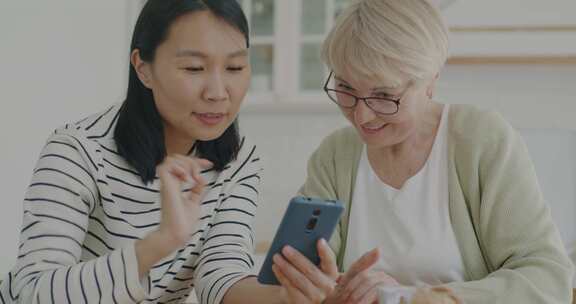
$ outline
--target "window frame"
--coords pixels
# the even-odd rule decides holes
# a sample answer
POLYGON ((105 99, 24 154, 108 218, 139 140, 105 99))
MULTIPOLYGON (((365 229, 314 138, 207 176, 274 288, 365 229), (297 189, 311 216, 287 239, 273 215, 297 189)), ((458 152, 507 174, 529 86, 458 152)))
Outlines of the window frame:
MULTIPOLYGON (((324 105, 331 106, 321 88, 324 79, 328 74, 328 70, 324 68, 322 78, 318 79, 318 90, 304 90, 300 89, 302 44, 306 42, 321 43, 334 21, 333 14, 335 0, 324 0, 326 12, 325 34, 307 35, 302 34, 302 0, 276 1, 274 3, 274 23, 275 29, 273 37, 273 47, 274 53, 272 90, 267 92, 258 92, 250 91, 247 96, 245 102, 249 109, 259 108, 267 110, 278 104, 285 105, 280 107, 283 111, 307 107, 314 103, 314 108, 321 110, 325 109, 324 105)), ((243 0, 242 6, 250 22, 251 16, 251 0, 243 0)), ((260 44, 263 40, 257 36, 251 36, 251 46, 260 44)))

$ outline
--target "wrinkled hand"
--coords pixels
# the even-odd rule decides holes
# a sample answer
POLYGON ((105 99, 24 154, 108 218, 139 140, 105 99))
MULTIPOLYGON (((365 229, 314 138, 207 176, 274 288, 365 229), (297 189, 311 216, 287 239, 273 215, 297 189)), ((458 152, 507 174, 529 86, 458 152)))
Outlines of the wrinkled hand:
POLYGON ((157 169, 160 180, 161 208, 161 221, 158 229, 158 233, 172 242, 175 248, 183 246, 189 239, 192 231, 197 223, 200 212, 200 203, 206 183, 200 174, 203 169, 207 169, 213 166, 211 162, 207 160, 177 155, 168 156, 165 160, 157 169), (183 192, 184 185, 192 188, 189 191, 183 192))
POLYGON ((419 289, 414 296, 410 304, 461 304, 462 302, 452 291, 447 288, 443 287, 435 287, 428 289, 419 289))
POLYGON ((338 286, 337 297, 346 303, 354 303, 363 304, 378 303, 378 288, 384 286, 399 286, 398 282, 392 277, 381 271, 374 270, 373 267, 379 259, 380 254, 377 248, 365 254, 352 265, 339 281, 338 286))
POLYGON ((284 247, 282 251, 282 255, 276 254, 273 258, 273 264, 272 269, 278 280, 282 286, 282 298, 285 303, 299 304, 318 303, 330 303, 326 300, 333 292, 336 285, 336 280, 339 275, 337 268, 335 255, 324 240, 319 240, 317 246, 318 252, 320 259, 320 269, 304 256, 296 250, 289 246, 284 247))

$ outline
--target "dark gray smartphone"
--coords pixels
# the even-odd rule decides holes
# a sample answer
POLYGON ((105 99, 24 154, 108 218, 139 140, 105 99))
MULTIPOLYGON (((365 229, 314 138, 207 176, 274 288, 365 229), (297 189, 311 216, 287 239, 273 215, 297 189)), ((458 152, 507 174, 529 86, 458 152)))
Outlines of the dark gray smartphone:
POLYGON ((272 258, 276 253, 280 253, 284 246, 289 245, 300 252, 316 265, 319 265, 320 261, 317 250, 317 243, 319 239, 329 240, 337 225, 344 208, 341 202, 334 200, 325 200, 316 198, 298 197, 294 197, 290 202, 274 238, 258 276, 258 281, 263 284, 274 285, 280 285, 272 270, 273 261, 272 258))

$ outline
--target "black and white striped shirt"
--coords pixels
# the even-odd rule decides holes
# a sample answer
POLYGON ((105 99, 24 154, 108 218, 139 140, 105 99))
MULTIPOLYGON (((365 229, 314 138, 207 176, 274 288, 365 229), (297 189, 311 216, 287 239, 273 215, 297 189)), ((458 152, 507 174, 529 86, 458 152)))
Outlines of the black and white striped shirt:
POLYGON ((0 303, 182 303, 194 288, 201 303, 220 303, 227 289, 241 279, 249 275, 254 264, 252 255, 254 246, 253 225, 259 190, 261 165, 254 146, 244 139, 237 160, 231 163, 220 173, 208 170, 201 174, 209 183, 202 203, 200 220, 187 245, 156 264, 151 270, 145 280, 140 281, 134 247, 134 242, 156 229, 160 222, 159 179, 148 185, 143 184, 138 174, 117 152, 113 132, 120 105, 116 105, 103 112, 57 130, 48 140, 40 156, 24 200, 24 211, 17 264, 0 285, 0 303))

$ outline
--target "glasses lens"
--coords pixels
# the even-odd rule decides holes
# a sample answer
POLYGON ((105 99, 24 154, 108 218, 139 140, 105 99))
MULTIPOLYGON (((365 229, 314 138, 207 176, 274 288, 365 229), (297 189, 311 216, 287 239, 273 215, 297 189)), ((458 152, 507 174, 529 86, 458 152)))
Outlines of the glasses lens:
POLYGON ((366 101, 369 107, 376 112, 384 114, 393 114, 397 112, 398 111, 398 107, 397 103, 394 102, 389 100, 377 98, 367 98, 366 101))
POLYGON ((355 97, 351 95, 342 92, 331 90, 327 90, 327 92, 329 96, 334 102, 343 107, 353 107, 355 104, 355 97))

